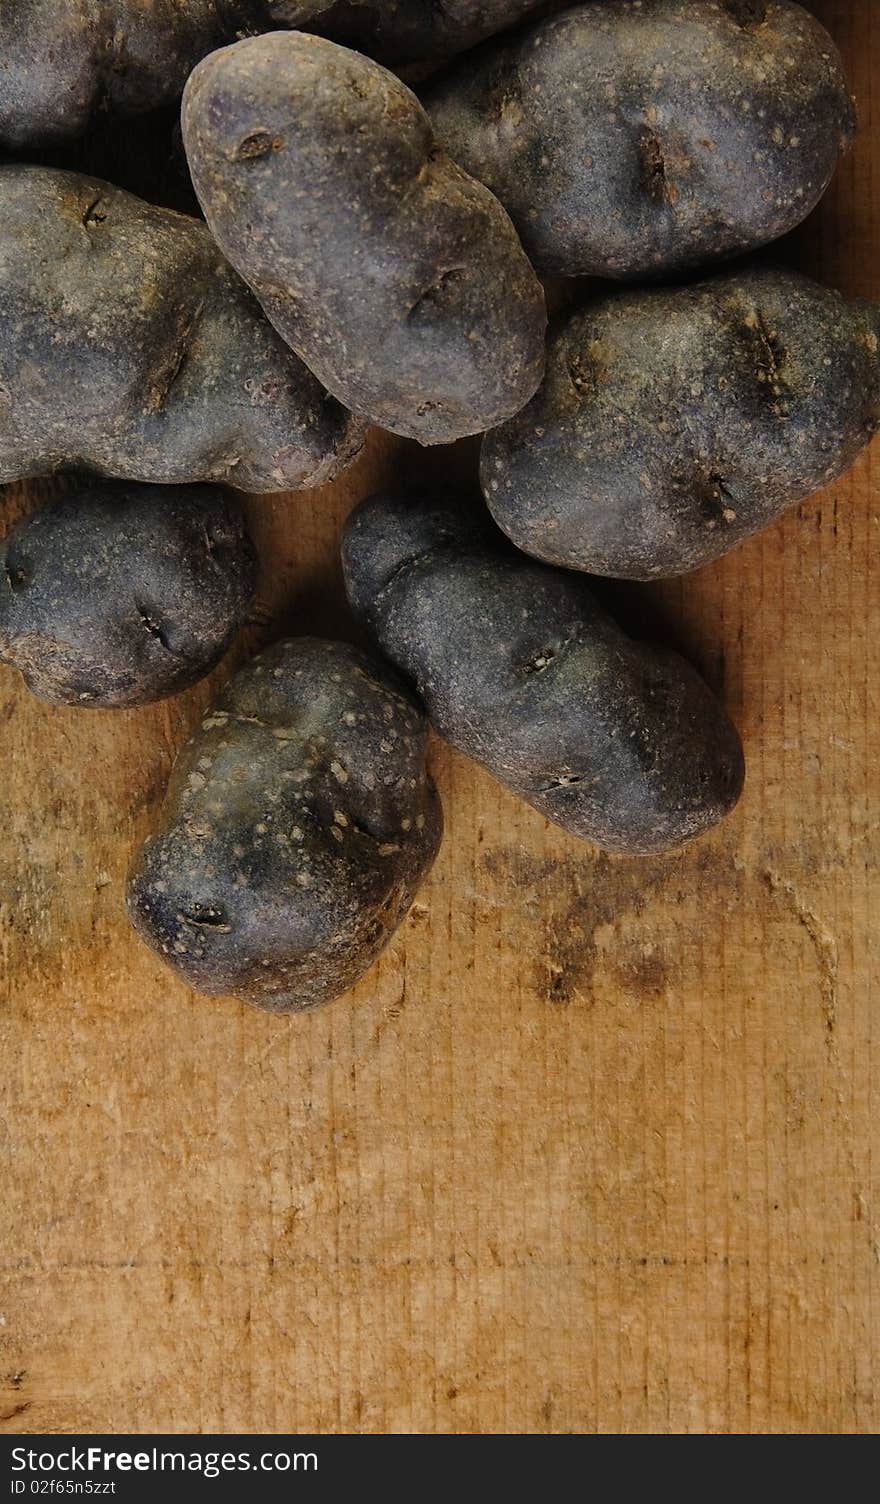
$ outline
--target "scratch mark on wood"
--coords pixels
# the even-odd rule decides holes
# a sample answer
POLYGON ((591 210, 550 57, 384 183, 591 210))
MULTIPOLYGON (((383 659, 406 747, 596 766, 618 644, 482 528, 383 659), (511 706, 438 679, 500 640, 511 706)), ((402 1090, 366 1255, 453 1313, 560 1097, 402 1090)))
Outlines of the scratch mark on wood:
POLYGON ((794 884, 769 867, 764 873, 764 877, 771 892, 785 902, 811 940, 815 951, 820 973, 820 987, 826 1032, 830 1042, 833 1038, 837 1022, 837 994, 839 971, 839 955, 837 943, 834 936, 817 914, 803 900, 794 884))

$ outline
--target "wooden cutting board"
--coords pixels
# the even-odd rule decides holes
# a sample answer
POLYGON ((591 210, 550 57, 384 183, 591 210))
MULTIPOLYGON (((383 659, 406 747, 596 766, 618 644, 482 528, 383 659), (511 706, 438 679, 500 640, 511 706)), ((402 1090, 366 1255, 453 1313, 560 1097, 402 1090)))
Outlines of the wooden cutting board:
MULTIPOLYGON (((741 808, 723 829, 680 854, 640 861, 606 857, 554 830, 463 759, 435 743, 432 761, 445 803, 448 831, 437 869, 389 953, 352 995, 316 1015, 279 1021, 230 1002, 201 1000, 173 980, 128 930, 121 902, 124 869, 158 802, 174 754, 211 694, 210 685, 154 709, 116 714, 41 708, 8 669, 0 673, 3 774, 0 798, 0 1429, 11 1431, 872 1432, 880 1423, 880 1027, 877 1010, 880 565, 879 446, 846 479, 721 564, 642 595, 643 609, 688 651, 725 698, 744 735, 750 775, 741 808)), ((382 482, 447 468, 452 484, 473 484, 473 446, 440 459, 379 435, 343 483, 310 495, 252 502, 253 525, 267 568, 250 648, 283 630, 347 633, 336 546, 351 503, 382 482)), ((819 212, 780 255, 851 293, 880 296, 880 37, 871 0, 812 4, 842 45, 860 104, 862 137, 819 212)), ((10 519, 40 498, 34 486, 10 497, 10 519)))

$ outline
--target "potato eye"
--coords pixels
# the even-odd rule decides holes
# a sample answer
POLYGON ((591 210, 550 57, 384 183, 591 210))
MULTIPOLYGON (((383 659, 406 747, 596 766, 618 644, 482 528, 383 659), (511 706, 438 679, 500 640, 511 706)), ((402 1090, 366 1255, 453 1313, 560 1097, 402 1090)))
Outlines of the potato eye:
POLYGON ((744 27, 756 27, 764 23, 767 17, 767 7, 766 0, 725 0, 724 7, 736 23, 744 27))
POLYGON ((255 160, 263 157, 274 151, 280 150, 284 143, 282 137, 265 130, 258 130, 251 133, 240 141, 233 155, 233 159, 237 161, 255 160))
POLYGON ((5 564, 5 572, 8 585, 12 593, 18 593, 28 585, 30 577, 27 569, 7 556, 5 564))
POLYGON ((107 218, 107 212, 104 206, 102 198, 99 196, 90 203, 83 215, 82 222, 84 227, 89 228, 99 224, 103 224, 107 218))
POLYGON ((226 911, 222 906, 193 903, 186 911, 182 912, 181 917, 185 922, 198 928, 214 929, 226 933, 231 929, 226 911))

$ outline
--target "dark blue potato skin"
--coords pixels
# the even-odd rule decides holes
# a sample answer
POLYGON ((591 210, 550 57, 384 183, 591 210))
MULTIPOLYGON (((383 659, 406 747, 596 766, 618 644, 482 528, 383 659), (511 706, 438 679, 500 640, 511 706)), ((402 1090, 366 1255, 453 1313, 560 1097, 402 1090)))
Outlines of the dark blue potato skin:
POLYGON ((772 241, 798 225, 819 201, 854 134, 855 115, 838 50, 822 25, 799 5, 783 0, 597 0, 535 24, 462 60, 445 79, 426 92, 425 101, 439 140, 465 169, 488 185, 510 212, 533 263, 543 274, 596 275, 613 279, 647 278, 698 267, 772 241))
POLYGON ((326 0, 2 0, 0 7, 0 144, 11 150, 52 145, 83 135, 96 115, 105 112, 121 116, 143 114, 178 101, 190 71, 210 52, 243 36, 313 22, 325 35, 391 61, 439 57, 471 46, 536 10, 537 0, 451 0, 439 7, 434 0, 370 0, 366 3, 332 5, 326 0))
POLYGON ((128 885, 128 910, 137 933, 192 987, 206 994, 231 994, 270 1012, 296 1012, 322 1004, 346 991, 365 973, 395 933, 436 856, 442 833, 442 807, 425 767, 426 725, 422 713, 392 673, 350 645, 305 638, 276 643, 233 677, 177 759, 158 827, 135 859, 128 885))
POLYGON ((371 422, 425 444, 443 443, 483 431, 518 410, 535 391, 544 369, 545 297, 506 213, 491 194, 435 148, 430 125, 416 98, 395 75, 355 52, 301 32, 274 32, 215 52, 195 69, 185 91, 182 114, 184 142, 196 192, 217 243, 254 292, 277 330, 339 401, 371 422))
POLYGON ((294 25, 325 8, 318 0, 165 0, 2 0, 0 7, 0 142, 11 149, 52 144, 84 134, 92 117, 102 109, 125 116, 146 112, 178 100, 192 67, 211 50, 247 32, 273 29, 276 25, 294 25))
POLYGON ((31 692, 50 703, 99 708, 141 705, 180 691, 194 684, 217 664, 244 623, 256 592, 257 562, 237 499, 212 486, 157 487, 127 483, 78 483, 56 501, 22 521, 0 545, 0 659, 20 670, 31 692))
POLYGON ((759 269, 720 276, 689 287, 626 292, 595 301, 562 322, 550 340, 546 381, 526 410, 484 439, 481 462, 483 492, 498 523, 519 548, 548 562, 601 575, 640 579, 681 574, 718 558, 849 468, 880 426, 880 308, 865 302, 852 302, 796 273, 759 269))
POLYGON ((350 604, 381 649, 415 687, 439 733, 545 816, 572 834, 615 853, 646 854, 676 847, 714 826, 735 806, 743 785, 744 769, 740 739, 723 709, 694 670, 674 652, 630 640, 599 605, 585 580, 534 563, 511 550, 481 510, 450 503, 380 496, 365 501, 351 516, 343 540, 343 565, 350 604))
POLYGON ((0 168, 0 483, 74 467, 126 479, 168 484, 218 480, 255 493, 297 489, 331 480, 358 452, 364 430, 326 391, 276 334, 244 284, 222 258, 203 222, 148 204, 99 180, 47 168, 11 166, 0 168))
POLYGON ((442 57, 464 50, 516 24, 538 9, 543 0, 443 0, 442 5, 435 0, 342 0, 338 4, 323 5, 313 25, 321 34, 391 63, 398 63, 442 57))

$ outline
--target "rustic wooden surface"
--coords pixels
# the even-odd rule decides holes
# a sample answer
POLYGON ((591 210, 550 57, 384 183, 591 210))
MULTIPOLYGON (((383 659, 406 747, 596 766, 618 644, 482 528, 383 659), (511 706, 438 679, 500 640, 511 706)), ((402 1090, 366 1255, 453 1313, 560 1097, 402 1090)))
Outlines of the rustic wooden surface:
MULTIPOLYGON (((0 1157, 0 1428, 9 1431, 571 1431, 872 1432, 880 1421, 880 1024, 875 1022, 878 945, 878 516, 876 447, 850 477, 720 565, 655 592, 650 604, 723 692, 744 734, 750 779, 740 811, 721 831, 681 854, 645 862, 606 858, 556 832, 462 759, 436 744, 432 757, 445 802, 448 835, 435 873, 382 965, 347 999, 313 1016, 283 1021, 188 993, 129 934, 121 909, 122 874, 160 794, 174 751, 206 702, 208 687, 153 710, 115 714, 49 711, 30 699, 10 670, 0 676, 3 774, 0 856, 0 1157)), ((253 503, 254 526, 271 569, 252 643, 285 626, 343 630, 336 549, 339 527, 354 498, 416 460, 405 446, 377 439, 345 483, 313 496, 253 503)), ((814 4, 842 44, 859 98, 863 135, 819 214, 784 254, 852 293, 880 295, 880 134, 871 89, 880 72, 880 41, 870 1, 814 4)), ((451 465, 467 477, 473 457, 466 445, 451 465)), ((13 496, 10 516, 38 494, 13 496)))

